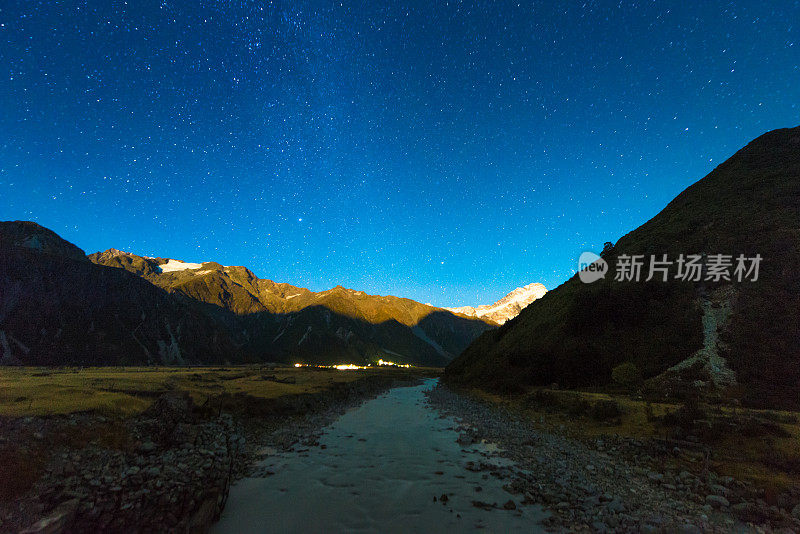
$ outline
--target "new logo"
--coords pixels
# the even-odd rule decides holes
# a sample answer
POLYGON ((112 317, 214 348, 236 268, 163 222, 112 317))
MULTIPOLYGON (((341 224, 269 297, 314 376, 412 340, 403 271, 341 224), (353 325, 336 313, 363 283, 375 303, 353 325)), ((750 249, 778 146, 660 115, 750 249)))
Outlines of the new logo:
POLYGON ((608 270, 608 264, 601 256, 589 251, 584 251, 579 258, 579 277, 582 282, 588 284, 605 277, 608 270))

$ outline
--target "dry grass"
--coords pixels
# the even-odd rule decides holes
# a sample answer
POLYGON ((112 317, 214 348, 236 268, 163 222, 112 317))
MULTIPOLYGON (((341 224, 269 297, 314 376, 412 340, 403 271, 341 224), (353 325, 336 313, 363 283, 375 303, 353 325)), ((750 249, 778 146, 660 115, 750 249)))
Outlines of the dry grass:
MULTIPOLYGON (((188 391, 197 404, 201 404, 211 397, 224 393, 234 394, 243 393, 256 398, 273 398, 296 394, 323 391, 335 383, 352 381, 374 374, 399 373, 394 369, 376 369, 341 371, 331 369, 295 368, 289 367, 272 369, 256 367, 109 367, 87 368, 21 368, 0 368, 0 415, 13 417, 63 414, 86 411, 93 411, 109 416, 129 416, 140 412, 147 408, 155 397, 162 392, 174 390, 188 391), (294 383, 281 383, 282 379, 294 383)), ((418 368, 402 371, 405 375, 437 373, 435 369, 418 368)))
POLYGON ((749 481, 766 490, 768 501, 790 486, 800 484, 800 426, 796 424, 784 424, 780 426, 790 434, 786 437, 750 438, 739 436, 726 436, 716 445, 714 467, 722 474, 749 481))

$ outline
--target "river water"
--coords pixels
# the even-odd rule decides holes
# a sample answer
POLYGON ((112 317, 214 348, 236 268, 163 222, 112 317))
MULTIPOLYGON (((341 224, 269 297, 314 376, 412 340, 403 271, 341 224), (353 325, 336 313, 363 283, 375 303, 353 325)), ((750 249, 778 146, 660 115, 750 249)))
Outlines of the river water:
POLYGON ((489 475, 487 470, 476 472, 464 468, 468 461, 509 465, 509 461, 493 454, 493 444, 458 445, 454 419, 441 417, 425 400, 424 391, 434 386, 437 380, 426 380, 421 386, 396 388, 346 413, 324 430, 319 447, 283 452, 274 451, 262 461, 257 471, 275 473, 264 477, 242 479, 231 488, 228 502, 220 520, 211 531, 215 533, 279 532, 284 533, 383 532, 461 532, 479 529, 483 532, 538 532, 542 530, 538 523, 544 516, 539 506, 518 506, 515 510, 502 509, 504 503, 515 498, 501 488, 506 482, 489 475), (499 508, 487 510, 473 506, 473 501, 498 504, 499 508), (440 498, 447 494, 446 503, 440 498))

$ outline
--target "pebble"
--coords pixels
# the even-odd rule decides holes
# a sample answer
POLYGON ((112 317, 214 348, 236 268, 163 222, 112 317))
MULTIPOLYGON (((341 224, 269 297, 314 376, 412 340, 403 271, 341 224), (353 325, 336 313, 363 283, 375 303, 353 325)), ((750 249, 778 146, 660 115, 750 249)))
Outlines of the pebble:
POLYGON ((664 474, 652 472, 648 474, 648 479, 651 481, 655 482, 659 482, 663 480, 664 478, 664 474))
POLYGON ((727 508, 730 504, 728 500, 724 497, 719 495, 708 495, 706 498, 706 502, 710 505, 715 508, 727 508))
POLYGON ((721 485, 717 484, 711 484, 710 487, 711 492, 716 495, 726 496, 728 493, 728 489, 725 487, 721 485))

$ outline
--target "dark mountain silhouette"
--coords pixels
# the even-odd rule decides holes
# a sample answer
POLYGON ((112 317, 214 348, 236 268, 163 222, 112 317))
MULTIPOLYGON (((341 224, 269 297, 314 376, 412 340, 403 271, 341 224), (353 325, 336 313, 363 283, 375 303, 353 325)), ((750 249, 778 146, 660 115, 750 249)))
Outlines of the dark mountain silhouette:
POLYGON ((239 360, 244 356, 232 340, 225 325, 204 311, 201 305, 182 296, 172 295, 125 271, 99 266, 90 262, 80 249, 35 222, 0 222, 0 363, 38 365, 61 364, 176 364, 205 362, 209 363, 239 360))
POLYGON ((606 386, 612 382, 612 370, 624 363, 645 381, 638 386, 666 395, 678 395, 689 384, 733 395, 752 405, 800 407, 800 278, 797 273, 800 256, 800 128, 774 130, 754 140, 698 182, 686 189, 652 220, 626 235, 602 254, 609 264, 609 276, 592 284, 583 284, 577 275, 526 308, 522 313, 499 329, 485 333, 445 369, 447 380, 505 391, 555 382, 566 387, 606 386), (613 281, 620 256, 639 254, 646 256, 665 254, 673 261, 680 254, 762 255, 758 282, 675 281, 627 282, 613 281))

